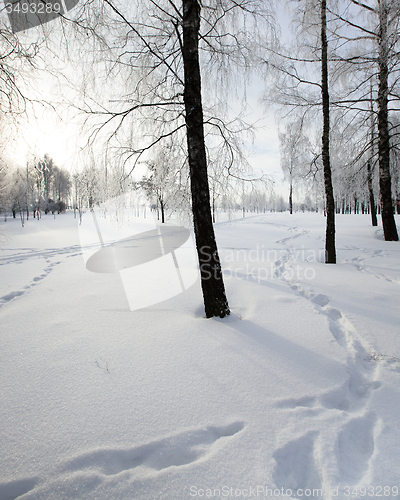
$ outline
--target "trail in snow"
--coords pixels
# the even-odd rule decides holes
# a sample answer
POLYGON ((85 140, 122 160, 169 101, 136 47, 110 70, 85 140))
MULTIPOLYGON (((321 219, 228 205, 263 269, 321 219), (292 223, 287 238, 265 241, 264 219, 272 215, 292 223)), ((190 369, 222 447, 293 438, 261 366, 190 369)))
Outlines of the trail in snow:
POLYGON ((80 245, 73 245, 66 247, 56 248, 40 249, 30 248, 18 249, 8 248, 2 251, 7 255, 0 256, 0 266, 15 262, 22 262, 34 258, 50 258, 60 256, 73 257, 81 254, 81 249, 80 245))
MULTIPOLYGON (((310 214, 288 217, 283 213, 250 217, 221 231, 225 275, 238 279, 228 284, 232 308, 241 312, 223 320, 203 318, 201 292, 194 287, 171 301, 127 315, 114 307, 119 305, 120 283, 98 274, 89 275, 81 258, 65 260, 80 255, 75 222, 62 248, 50 249, 52 240, 58 247, 64 231, 21 237, 1 252, 0 269, 2 276, 0 302, 2 320, 1 376, 2 380, 2 478, 0 482, 0 500, 143 499, 192 499, 190 486, 217 488, 223 485, 241 488, 259 485, 293 490, 292 498, 303 498, 295 490, 323 490, 313 497, 325 500, 344 499, 343 486, 391 486, 389 498, 398 498, 398 393, 399 357, 382 355, 370 346, 400 356, 397 332, 398 248, 374 239, 368 227, 353 236, 351 224, 343 233, 339 265, 328 269, 323 263, 323 217, 310 214), (294 273, 294 269, 316 271, 315 280, 294 273), (43 294, 52 287, 63 298, 58 301, 52 293, 43 294), (338 497, 332 494, 331 488, 341 487, 338 497), (307 261, 307 250, 318 257, 307 261)), ((351 500, 379 497, 350 493, 351 500)))
POLYGON ((291 236, 276 241, 285 247, 286 253, 275 262, 276 276, 287 283, 294 292, 309 302, 318 313, 325 316, 334 340, 345 350, 347 378, 343 384, 317 396, 304 395, 296 399, 281 400, 276 405, 298 413, 298 408, 313 409, 318 413, 308 413, 309 419, 316 415, 321 419, 321 410, 326 412, 325 436, 319 445, 319 432, 307 432, 303 435, 298 428, 295 433, 301 435, 288 442, 274 453, 276 464, 273 477, 278 488, 322 488, 326 499, 332 498, 329 491, 341 483, 345 485, 358 485, 367 480, 366 474, 374 451, 374 436, 379 430, 379 421, 374 413, 367 410, 369 399, 372 391, 380 388, 379 370, 372 348, 360 337, 352 324, 341 311, 329 305, 332 299, 293 279, 293 273, 288 273, 294 249, 290 242, 307 233, 292 227, 287 230, 296 233, 291 236), (330 435, 331 447, 326 447, 327 435, 330 435))
POLYGON ((381 258, 389 256, 387 252, 380 250, 370 250, 365 248, 353 247, 345 247, 346 249, 364 253, 366 257, 357 256, 350 259, 346 261, 358 270, 358 271, 367 273, 373 276, 378 279, 382 279, 386 281, 400 285, 400 279, 393 278, 388 276, 381 272, 377 272, 373 269, 370 266, 366 265, 366 261, 372 258, 381 258))
POLYGON ((22 296, 36 286, 49 275, 49 273, 53 270, 55 266, 59 265, 62 261, 52 262, 48 259, 44 259, 47 265, 43 270, 41 274, 34 277, 29 283, 18 290, 15 290, 4 295, 0 299, 0 308, 4 306, 13 300, 22 296))
POLYGON ((19 249, 17 253, 12 253, 14 249, 7 249, 7 255, 0 257, 0 271, 2 266, 7 266, 11 264, 27 264, 33 260, 43 262, 42 272, 29 279, 28 283, 17 289, 0 296, 0 308, 3 307, 13 300, 23 296, 33 288, 39 284, 52 272, 54 268, 62 263, 62 260, 52 260, 55 259, 74 257, 81 254, 80 247, 76 245, 64 248, 52 249, 39 249, 28 248, 23 250, 19 249))

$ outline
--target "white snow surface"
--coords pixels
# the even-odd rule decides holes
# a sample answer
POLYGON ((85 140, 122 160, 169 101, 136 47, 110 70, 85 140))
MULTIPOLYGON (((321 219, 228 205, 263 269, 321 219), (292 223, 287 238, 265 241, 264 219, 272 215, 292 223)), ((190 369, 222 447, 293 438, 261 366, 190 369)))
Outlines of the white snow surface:
POLYGON ((23 229, 17 219, 1 223, 0 279, 0 361, 1 407, 0 500, 103 500, 221 498, 352 498, 400 498, 400 242, 384 242, 381 227, 372 228, 369 215, 337 215, 337 265, 323 264, 325 220, 322 214, 265 213, 217 223, 215 227, 232 316, 222 319, 205 319, 199 279, 191 288, 167 301, 131 312, 118 274, 92 273, 85 268, 78 236, 78 221, 69 213, 27 221, 23 229))

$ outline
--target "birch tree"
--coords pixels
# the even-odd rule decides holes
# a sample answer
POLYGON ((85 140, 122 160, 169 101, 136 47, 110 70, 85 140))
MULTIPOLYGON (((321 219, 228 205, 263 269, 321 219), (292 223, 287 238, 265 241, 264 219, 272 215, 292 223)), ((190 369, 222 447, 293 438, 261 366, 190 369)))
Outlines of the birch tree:
MULTIPOLYGON (((390 167, 390 142, 388 115, 388 99, 390 91, 388 83, 389 73, 389 54, 390 48, 389 31, 389 26, 395 22, 398 23, 395 18, 389 19, 390 5, 387 0, 379 0, 378 4, 379 24, 378 36, 379 52, 378 62, 379 72, 378 109, 379 156, 379 177, 381 201, 381 210, 384 235, 386 241, 398 241, 398 235, 394 217, 391 182, 390 167)), ((399 5, 395 5, 395 11, 390 13, 398 18, 399 15, 399 5)))
POLYGON ((352 88, 348 92, 346 99, 335 104, 350 109, 357 113, 364 112, 368 121, 371 111, 370 102, 371 84, 377 79, 377 86, 372 88, 373 98, 376 102, 377 130, 378 134, 377 141, 379 169, 380 204, 384 237, 386 241, 398 241, 398 235, 394 217, 394 210, 392 196, 392 187, 390 167, 390 137, 391 133, 390 118, 391 107, 397 110, 400 97, 399 88, 397 83, 400 69, 398 62, 398 54, 400 38, 400 2, 396 0, 376 0, 372 2, 364 2, 356 0, 348 0, 346 9, 342 13, 336 12, 335 17, 343 22, 349 33, 339 35, 342 41, 343 49, 340 60, 348 65, 347 71, 353 72, 352 88))
POLYGON ((295 184, 303 182, 307 174, 307 169, 311 162, 310 154, 311 152, 311 145, 305 135, 304 128, 304 118, 299 119, 289 122, 283 131, 279 133, 279 137, 281 148, 281 167, 285 176, 289 183, 289 210, 292 215, 293 212, 293 192, 295 184))
MULTIPOLYGON (((211 214, 205 138, 205 128, 216 130, 228 143, 231 132, 224 119, 224 111, 228 108, 225 91, 230 83, 224 76, 236 66, 245 76, 251 64, 253 50, 257 50, 256 27, 264 36, 270 20, 266 2, 259 0, 220 0, 202 3, 197 0, 132 2, 114 3, 109 0, 100 3, 92 2, 81 5, 81 15, 74 10, 75 24, 96 47, 98 60, 107 50, 108 76, 125 80, 128 84, 107 102, 99 92, 98 98, 87 99, 81 110, 90 118, 98 119, 94 137, 111 130, 109 146, 125 156, 128 170, 145 159, 148 151, 162 143, 164 139, 186 134, 186 149, 189 168, 193 221, 206 317, 227 316, 229 312, 211 214), (203 103, 203 93, 220 92, 217 97, 203 103)), ((230 149, 235 155, 235 147, 230 149)))
POLYGON ((296 35, 296 46, 290 50, 282 48, 266 60, 267 68, 272 67, 276 70, 278 77, 274 91, 268 101, 275 101, 292 110, 301 110, 304 115, 314 113, 317 109, 322 112, 322 123, 321 152, 324 181, 326 221, 325 250, 325 263, 336 263, 335 228, 335 206, 333 190, 330 150, 330 115, 331 111, 328 64, 329 60, 327 22, 327 0, 307 0, 299 2, 295 15, 298 21, 298 31, 296 35))

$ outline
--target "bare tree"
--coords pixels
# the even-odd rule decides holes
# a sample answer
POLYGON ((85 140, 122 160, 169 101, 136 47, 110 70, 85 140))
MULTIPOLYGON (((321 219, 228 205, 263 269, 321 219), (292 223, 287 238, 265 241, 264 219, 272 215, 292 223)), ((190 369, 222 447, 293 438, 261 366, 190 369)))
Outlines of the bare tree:
POLYGON ((8 165, 4 162, 0 160, 0 211, 3 211, 5 220, 7 220, 7 211, 9 207, 9 194, 10 188, 9 169, 8 165))
POLYGON ((281 78, 275 84, 276 91, 272 92, 268 100, 277 101, 293 110, 302 110, 302 115, 313 113, 318 109, 322 111, 322 130, 321 153, 324 178, 326 220, 325 263, 336 263, 335 230, 335 204, 333 190, 330 148, 330 114, 331 110, 328 65, 329 60, 328 47, 327 16, 327 0, 307 0, 300 3, 296 13, 297 17, 300 21, 299 31, 297 39, 298 44, 293 52, 283 48, 271 54, 270 58, 265 61, 268 67, 273 67, 281 78), (314 93, 315 88, 319 91, 319 95, 314 93), (317 71, 319 66, 319 78, 317 71))
POLYGON ((332 175, 330 160, 330 104, 328 72, 328 51, 327 28, 327 20, 326 16, 327 8, 326 0, 321 0, 320 4, 321 20, 321 82, 322 104, 323 122, 322 145, 322 157, 324 173, 324 178, 326 202, 326 218, 327 216, 325 247, 325 263, 336 263, 335 230, 335 205, 333 192, 332 175))
MULTIPOLYGON (((346 71, 358 76, 352 84, 345 99, 337 100, 336 105, 349 109, 356 113, 365 113, 365 120, 369 120, 371 110, 370 105, 371 99, 370 88, 376 77, 378 83, 377 88, 373 89, 377 106, 377 113, 379 172, 380 200, 382 221, 385 241, 398 241, 398 234, 394 218, 390 166, 390 135, 389 104, 395 102, 397 108, 400 97, 397 83, 399 74, 398 55, 400 39, 399 21, 400 7, 398 0, 377 0, 372 2, 372 6, 365 2, 354 0, 348 0, 347 7, 344 12, 335 11, 335 15, 351 33, 336 35, 342 41, 342 55, 337 55, 337 59, 345 63, 346 71)), ((369 148, 373 148, 373 143, 369 142, 369 148)))
POLYGON ((177 197, 181 186, 176 180, 175 176, 178 171, 174 162, 179 162, 180 158, 173 155, 171 147, 170 149, 161 150, 154 160, 146 162, 149 173, 141 180, 140 185, 145 191, 149 200, 155 200, 157 211, 161 216, 161 222, 165 224, 165 213, 167 208, 173 207, 174 202, 177 197))
POLYGON ((286 125, 285 130, 279 133, 279 137, 281 148, 281 167, 285 176, 289 182, 289 210, 292 215, 293 212, 293 192, 295 184, 304 181, 307 174, 308 167, 311 162, 311 145, 308 139, 305 135, 304 128, 304 117, 300 118, 290 122, 286 125))
MULTIPOLYGON (((389 40, 388 36, 389 14, 390 6, 388 0, 379 0, 378 4, 379 18, 379 29, 378 33, 379 53, 379 57, 378 61, 379 67, 378 115, 379 151, 379 173, 381 200, 381 206, 382 220, 384 235, 386 241, 398 241, 398 235, 394 217, 391 183, 390 166, 390 151, 388 117, 388 102, 389 88, 388 84, 389 66, 389 40)), ((399 6, 395 6, 397 7, 395 15, 399 16, 399 6)))
MULTIPOLYGON (((81 16, 75 14, 74 24, 89 37, 89 43, 95 44, 97 58, 107 50, 109 64, 107 70, 110 77, 121 76, 129 83, 124 92, 118 87, 118 93, 107 101, 101 96, 88 98, 80 110, 87 115, 89 121, 94 118, 98 120, 91 139, 108 134, 108 150, 114 149, 121 156, 125 156, 128 173, 139 161, 143 161, 150 150, 160 145, 166 138, 177 137, 184 132, 186 136, 186 149, 189 168, 192 212, 206 316, 227 316, 229 312, 212 221, 207 165, 205 128, 217 131, 226 144, 230 144, 231 130, 224 119, 223 111, 228 107, 223 95, 228 85, 224 76, 235 65, 245 72, 251 65, 252 53, 257 47, 256 33, 257 23, 264 26, 261 31, 263 37, 271 19, 266 9, 267 3, 261 0, 221 0, 205 3, 194 0, 149 2, 146 8, 141 4, 139 10, 132 4, 121 4, 117 7, 111 0, 104 0, 95 10, 95 1, 81 5, 81 16), (204 89, 217 89, 220 94, 213 104, 203 102, 204 89), (200 51, 203 55, 202 69, 209 77, 201 80, 200 51)), ((229 146, 233 158, 236 153, 235 146, 229 146)), ((89 89, 85 87, 85 96, 89 95, 89 89)))
POLYGON ((373 105, 373 101, 372 98, 370 104, 371 108, 370 129, 370 148, 369 157, 367 161, 367 182, 369 198, 371 216, 372 226, 375 227, 378 225, 377 219, 376 206, 375 200, 373 183, 374 175, 374 155, 375 133, 375 119, 373 105))

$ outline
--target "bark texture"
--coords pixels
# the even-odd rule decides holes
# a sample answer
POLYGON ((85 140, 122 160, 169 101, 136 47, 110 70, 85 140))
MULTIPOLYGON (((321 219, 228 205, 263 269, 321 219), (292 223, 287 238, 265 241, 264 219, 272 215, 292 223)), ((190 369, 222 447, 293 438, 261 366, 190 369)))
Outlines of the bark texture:
POLYGON ((326 0, 321 0, 321 45, 322 49, 321 58, 321 80, 322 100, 323 122, 322 147, 322 153, 326 203, 326 218, 325 263, 336 263, 335 232, 335 208, 330 160, 330 104, 328 80, 328 46, 326 28, 327 30, 326 11, 326 0))
POLYGON ((388 19, 388 14, 386 0, 382 0, 379 4, 379 80, 378 103, 379 163, 379 178, 381 205, 381 213, 384 236, 385 241, 398 241, 398 235, 394 217, 394 212, 392 198, 391 178, 390 171, 390 148, 389 137, 388 114, 388 77, 389 73, 388 66, 388 39, 387 35, 388 19))
POLYGON ((201 281, 206 317, 216 316, 223 317, 230 314, 223 281, 220 262, 214 233, 210 203, 210 197, 204 136, 203 113, 201 93, 201 79, 198 48, 201 9, 198 0, 183 0, 183 33, 182 50, 184 66, 184 98, 189 168, 190 172, 194 229, 201 276, 201 281))
POLYGON ((374 193, 373 188, 373 170, 371 160, 369 160, 367 166, 367 175, 368 177, 367 182, 368 182, 369 198, 371 215, 371 219, 372 225, 374 227, 378 225, 377 221, 376 208, 374 193))

